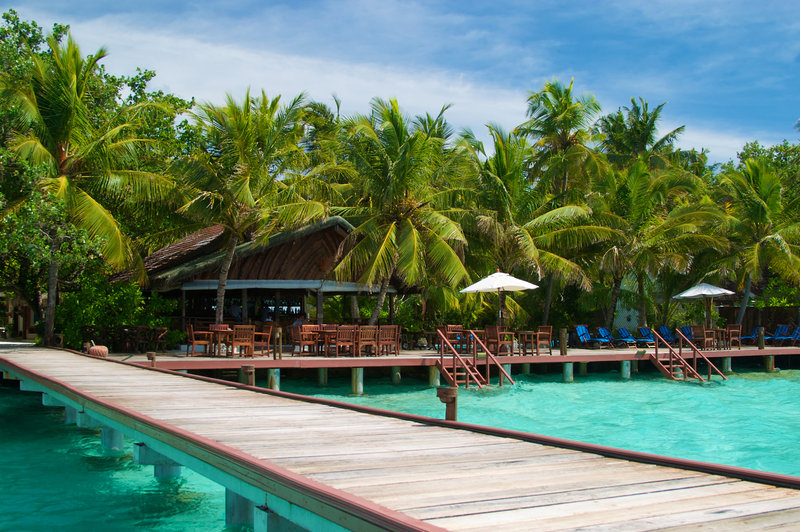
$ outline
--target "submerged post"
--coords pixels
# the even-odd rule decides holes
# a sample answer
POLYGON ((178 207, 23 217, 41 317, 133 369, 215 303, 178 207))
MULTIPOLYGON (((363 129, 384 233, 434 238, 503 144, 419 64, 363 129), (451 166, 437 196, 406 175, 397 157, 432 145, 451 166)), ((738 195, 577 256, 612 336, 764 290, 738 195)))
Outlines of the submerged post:
POLYGON ((447 386, 437 387, 437 396, 440 400, 440 401, 446 405, 446 411, 445 420, 457 421, 457 400, 458 388, 447 386))
POLYGON ((280 389, 280 368, 273 368, 268 370, 268 389, 279 391, 280 389))
POLYGON ((226 526, 250 526, 254 524, 254 516, 255 506, 254 502, 227 488, 225 489, 225 520, 226 526))
POLYGON ((723 357, 722 362, 722 372, 725 374, 729 374, 733 373, 732 370, 732 357, 723 357))
POLYGON ((318 368, 317 375, 317 381, 319 386, 328 386, 328 368, 318 368))
POLYGON ((391 369, 392 380, 392 384, 397 385, 401 384, 401 372, 400 367, 396 366, 392 366, 391 369))
POLYGON ((101 431, 101 444, 104 449, 110 451, 123 451, 123 433, 117 430, 107 426, 102 426, 101 431))
POLYGON ((439 369, 435 366, 428 366, 429 374, 429 386, 436 387, 440 386, 440 379, 441 375, 439 369))
POLYGON ((588 373, 588 362, 580 362, 578 363, 579 369, 579 376, 586 376, 588 373))
POLYGON ((768 355, 763 357, 764 359, 765 371, 769 373, 771 373, 775 372, 775 359, 774 355, 768 355))
POLYGON ((363 382, 364 368, 351 368, 351 393, 355 395, 363 395, 363 382))
POLYGON ((628 381, 631 377, 631 361, 624 360, 620 362, 620 368, 621 378, 628 381))
POLYGON ((523 363, 521 366, 521 373, 526 375, 531 373, 531 364, 529 363, 523 363))
POLYGON ((255 365, 243 365, 240 369, 240 383, 251 386, 255 386, 255 365))
POLYGON ((563 363, 563 380, 565 383, 569 383, 573 382, 573 362, 563 363))
POLYGON ((133 445, 133 454, 134 462, 141 465, 154 465, 154 476, 157 478, 166 478, 180 476, 182 466, 178 463, 147 446, 146 444, 140 442, 133 445))

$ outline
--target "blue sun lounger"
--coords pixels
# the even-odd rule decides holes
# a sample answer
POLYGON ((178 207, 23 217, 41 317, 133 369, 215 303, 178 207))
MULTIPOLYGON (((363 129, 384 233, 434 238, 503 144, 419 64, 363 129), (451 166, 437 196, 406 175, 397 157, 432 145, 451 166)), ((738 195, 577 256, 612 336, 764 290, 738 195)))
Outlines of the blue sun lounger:
POLYGON ((601 347, 612 347, 612 343, 608 340, 598 337, 593 337, 590 333, 587 326, 579 325, 576 328, 576 333, 578 337, 579 345, 584 346, 593 346, 597 345, 601 347))
POLYGON ((667 342, 671 344, 679 342, 678 340, 667 326, 663 325, 658 327, 658 332, 661 337, 667 342))
POLYGON ((646 346, 654 346, 655 344, 654 340, 649 340, 645 338, 635 338, 627 328, 618 328, 618 332, 620 336, 624 341, 630 345, 631 340, 634 345, 644 344, 646 346))

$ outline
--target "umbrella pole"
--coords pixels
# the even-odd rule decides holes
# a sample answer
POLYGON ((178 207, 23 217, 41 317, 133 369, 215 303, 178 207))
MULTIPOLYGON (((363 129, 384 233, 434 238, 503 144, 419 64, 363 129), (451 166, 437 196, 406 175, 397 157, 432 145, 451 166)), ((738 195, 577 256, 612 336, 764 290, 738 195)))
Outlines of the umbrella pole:
POLYGON ((498 314, 497 323, 499 327, 503 327, 503 311, 504 301, 502 295, 502 291, 498 290, 498 314))
POLYGON ((708 329, 712 328, 711 325, 711 318, 712 298, 706 297, 703 298, 705 306, 706 328, 708 329))

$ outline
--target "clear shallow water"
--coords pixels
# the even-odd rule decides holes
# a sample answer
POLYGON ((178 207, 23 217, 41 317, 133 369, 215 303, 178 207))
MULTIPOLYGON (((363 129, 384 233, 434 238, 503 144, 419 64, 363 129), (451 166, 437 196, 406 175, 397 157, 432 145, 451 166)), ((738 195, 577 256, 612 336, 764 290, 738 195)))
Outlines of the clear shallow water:
MULTIPOLYGON (((788 370, 776 374, 746 373, 704 385, 668 381, 660 376, 638 376, 629 381, 621 381, 614 374, 579 377, 571 385, 560 382, 560 375, 515 375, 516 387, 459 390, 458 407, 459 421, 517 430, 651 453, 731 465, 772 472, 800 476, 800 370, 788 370)), ((311 381, 282 381, 283 390, 380 408, 440 418, 444 417, 445 406, 437 399, 435 390, 421 384, 394 386, 388 381, 365 379, 365 390, 369 395, 358 397, 349 395, 349 381, 330 381, 330 387, 321 388, 311 381)))
POLYGON ((153 466, 138 466, 132 462, 132 442, 126 439, 126 449, 117 456, 105 456, 101 449, 99 431, 82 429, 63 424, 63 409, 41 407, 41 395, 0 388, 0 521, 0 531, 82 531, 101 530, 216 531, 225 530, 224 515, 224 488, 185 468, 180 478, 166 482, 158 482, 153 476, 153 466))

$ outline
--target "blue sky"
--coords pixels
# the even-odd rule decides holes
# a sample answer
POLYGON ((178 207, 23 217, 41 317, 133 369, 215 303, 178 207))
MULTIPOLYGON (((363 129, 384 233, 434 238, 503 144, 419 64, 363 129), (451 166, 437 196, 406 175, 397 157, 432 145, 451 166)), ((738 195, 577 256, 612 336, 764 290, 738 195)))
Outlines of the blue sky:
POLYGON ((785 139, 795 143, 800 135, 793 125, 799 117, 800 2, 618 0, 605 2, 522 1, 498 0, 494 2, 385 0, 202 2, 169 1, 99 2, 28 0, 22 5, 0 2, 0 10, 16 9, 23 18, 35 20, 47 28, 54 22, 68 23, 85 54, 105 45, 108 49, 107 68, 117 74, 132 74, 138 65, 158 72, 152 86, 204 101, 221 102, 226 91, 240 96, 247 87, 290 97, 304 90, 313 98, 331 103, 333 93, 342 99, 344 113, 367 112, 371 97, 396 98, 407 114, 435 113, 445 104, 454 104, 445 116, 458 128, 469 127, 482 137, 489 121, 509 129, 525 120, 525 97, 551 79, 574 80, 577 91, 593 93, 607 114, 641 96, 653 106, 666 101, 661 127, 664 132, 686 124, 680 146, 709 149, 711 161, 728 161, 747 142, 755 139, 769 146, 785 139))

